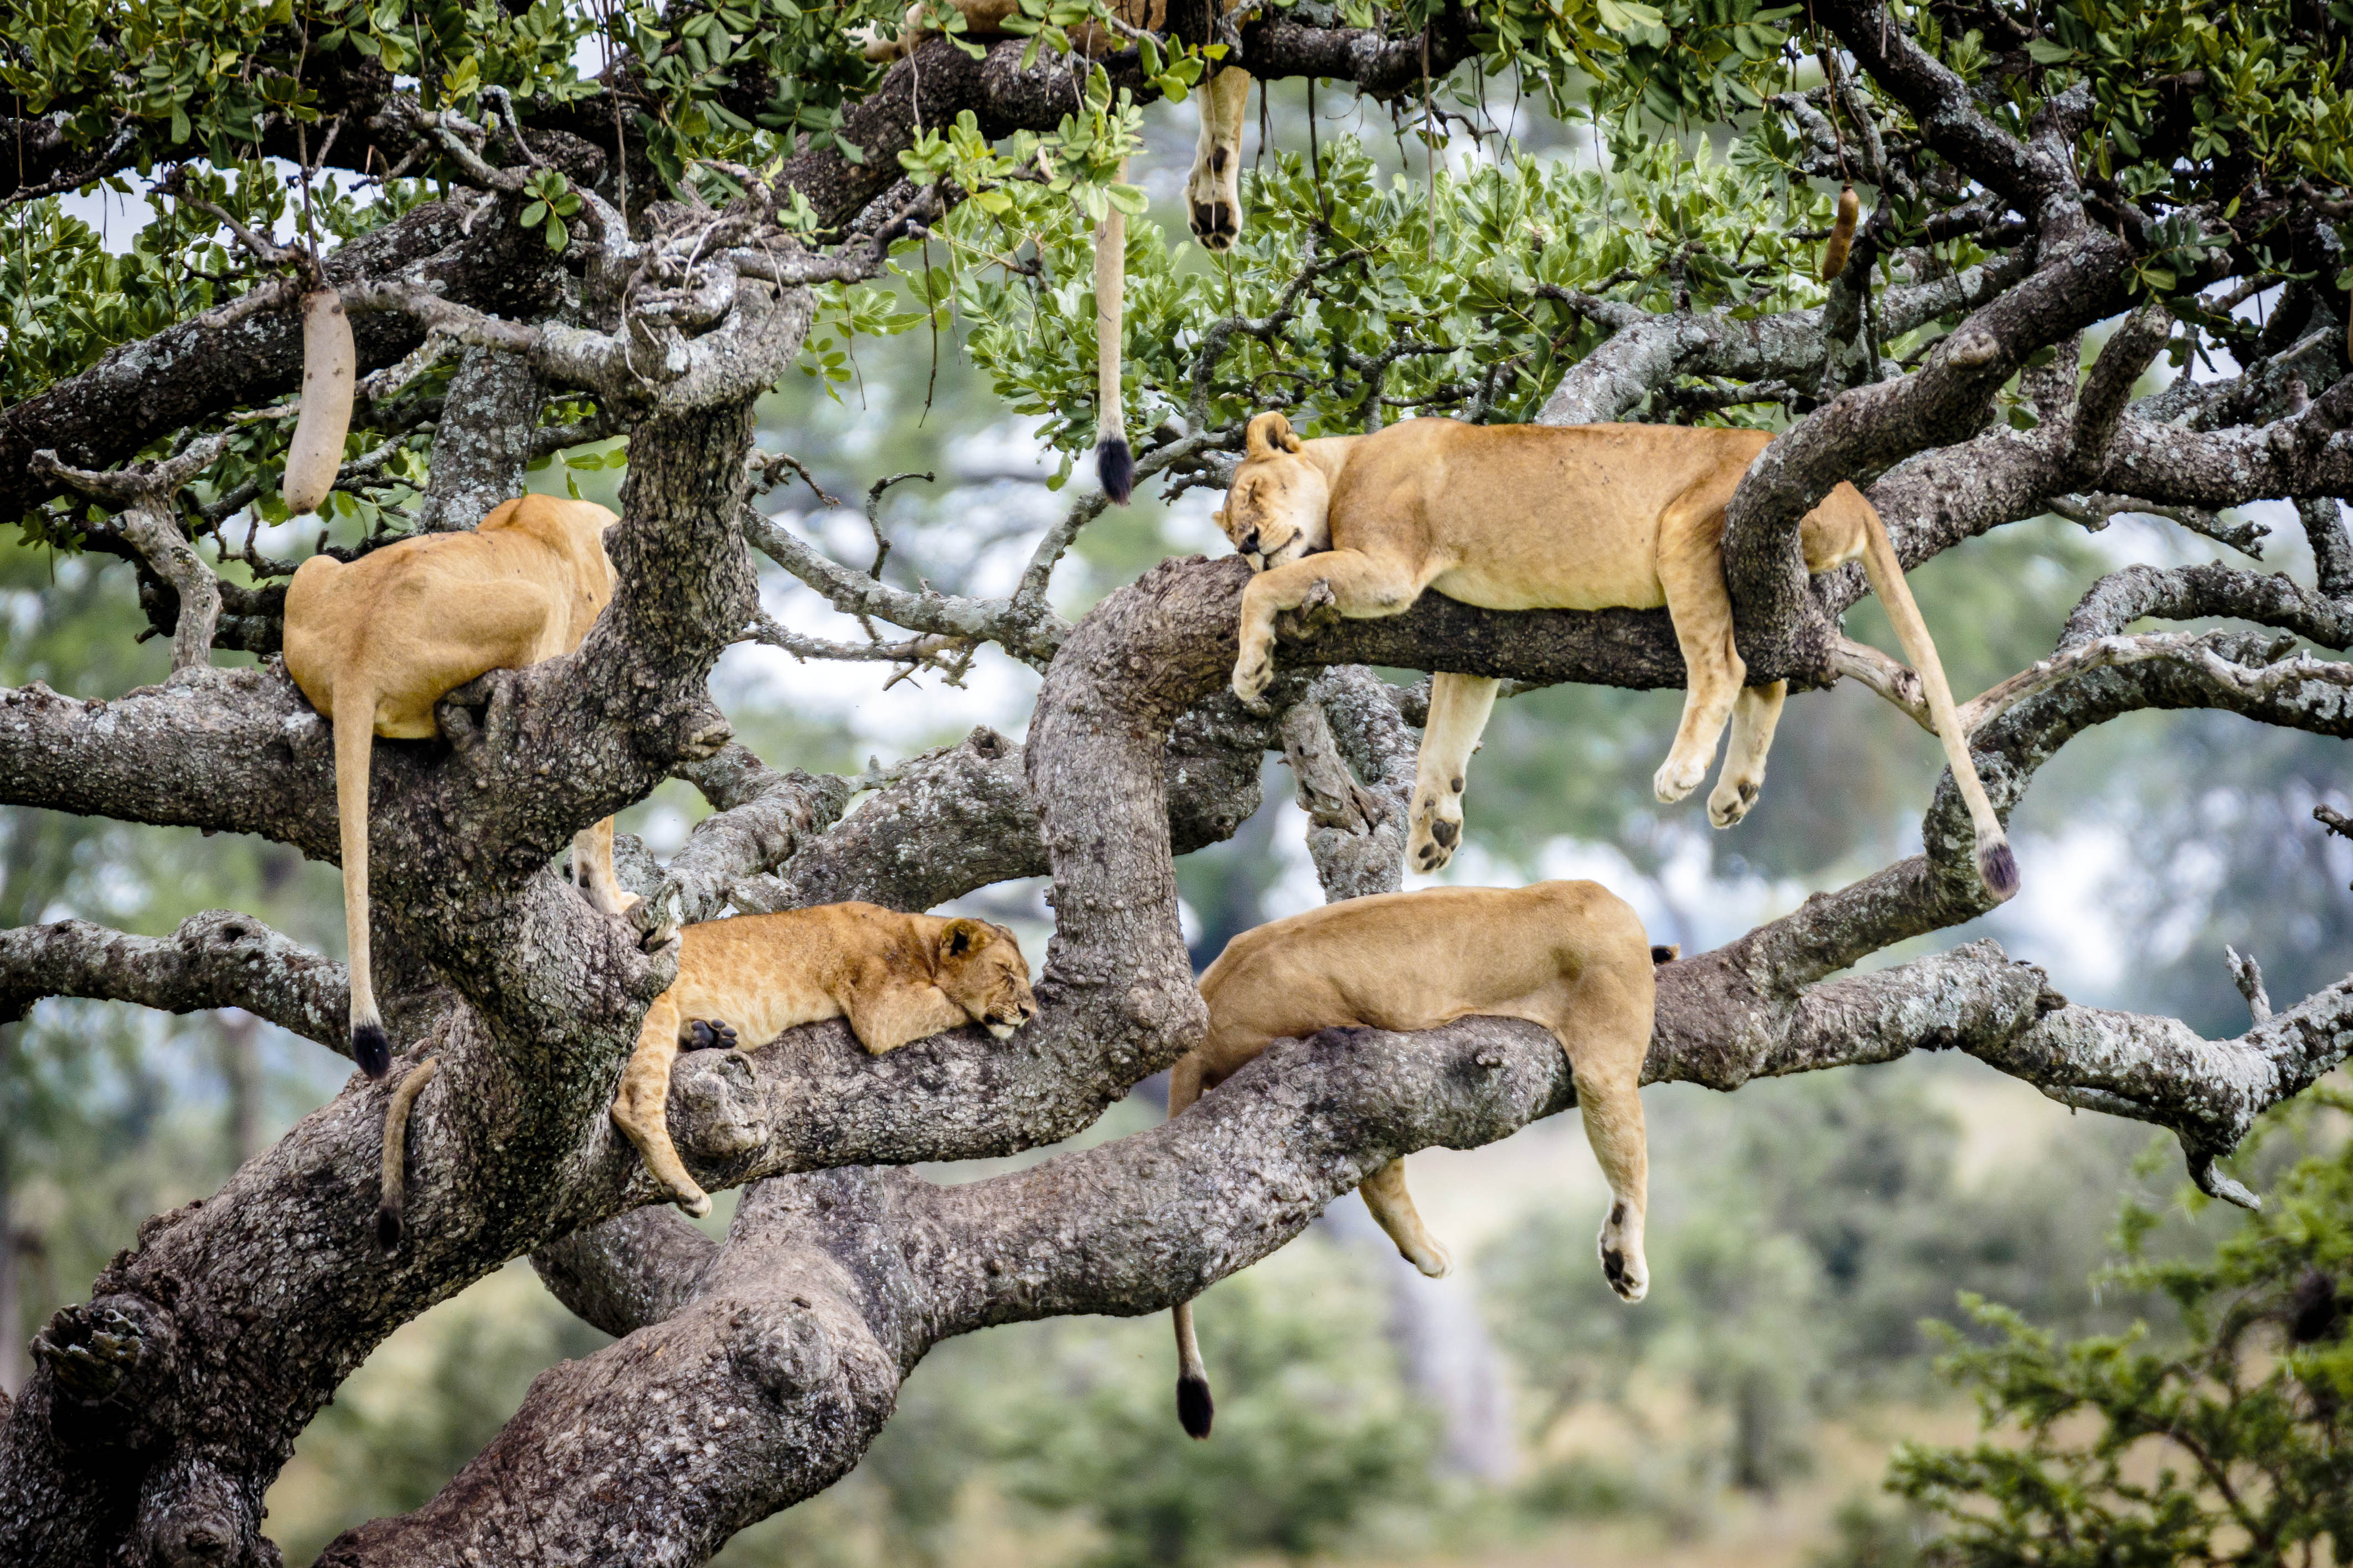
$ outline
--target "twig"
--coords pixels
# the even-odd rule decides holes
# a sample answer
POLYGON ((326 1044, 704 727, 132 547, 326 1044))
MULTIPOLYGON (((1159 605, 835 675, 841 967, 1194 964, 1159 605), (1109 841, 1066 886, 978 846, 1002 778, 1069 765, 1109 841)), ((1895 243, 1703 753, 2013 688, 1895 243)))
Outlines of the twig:
POLYGON ((2104 531, 2116 515, 2145 515, 2168 520, 2260 561, 2268 527, 2253 521, 2232 523, 2207 510, 2191 506, 2164 504, 2107 491, 2051 497, 2045 503, 2052 513, 2078 523, 2094 532, 2104 531))
POLYGON ((2226 960, 2235 984, 2248 1003, 2253 1023, 2259 1026, 2268 1021, 2274 1012, 2264 985, 2260 966, 2252 953, 2242 956, 2226 943, 2225 949, 2226 960))
POLYGON ((180 489, 218 459, 232 432, 224 431, 197 439, 176 456, 151 467, 100 473, 62 465, 54 450, 35 452, 29 466, 36 474, 63 481, 96 498, 123 505, 119 522, 121 534, 154 573, 175 590, 181 605, 174 636, 173 671, 209 665, 213 637, 222 607, 218 577, 191 545, 177 514, 175 497, 180 489))

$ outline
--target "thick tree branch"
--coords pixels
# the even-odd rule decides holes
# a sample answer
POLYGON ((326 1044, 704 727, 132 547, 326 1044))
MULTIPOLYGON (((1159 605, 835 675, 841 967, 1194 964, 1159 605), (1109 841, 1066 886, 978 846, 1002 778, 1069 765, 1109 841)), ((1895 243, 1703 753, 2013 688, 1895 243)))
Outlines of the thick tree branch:
POLYGON ((170 939, 143 938, 76 920, 0 931, 0 1017, 13 1022, 41 998, 61 996, 122 1001, 176 1014, 234 1005, 348 1056, 347 984, 343 964, 311 952, 246 914, 213 910, 187 918, 170 939))

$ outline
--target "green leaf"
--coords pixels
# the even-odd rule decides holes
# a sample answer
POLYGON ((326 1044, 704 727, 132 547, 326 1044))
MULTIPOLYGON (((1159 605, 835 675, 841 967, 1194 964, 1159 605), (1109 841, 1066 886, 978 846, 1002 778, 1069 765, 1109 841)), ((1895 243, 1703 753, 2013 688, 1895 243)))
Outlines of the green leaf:
POLYGON ((2027 51, 2034 62, 2044 65, 2054 65, 2070 61, 2075 58, 2075 51, 2062 44, 2051 40, 2039 38, 2029 41, 2027 51))
POLYGON ((561 219, 551 215, 547 221, 545 231, 547 247, 552 251, 562 252, 568 243, 568 230, 561 219))

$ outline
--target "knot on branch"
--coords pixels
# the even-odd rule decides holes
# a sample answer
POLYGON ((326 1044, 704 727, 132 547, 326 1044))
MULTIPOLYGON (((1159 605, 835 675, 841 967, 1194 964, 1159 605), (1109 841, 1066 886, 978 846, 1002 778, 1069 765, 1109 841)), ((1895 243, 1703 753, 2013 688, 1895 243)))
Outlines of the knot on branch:
POLYGON ((37 1364, 48 1374, 51 1427, 69 1446, 142 1451, 162 1441, 175 1426, 174 1403, 169 1396, 179 1362, 178 1329, 169 1310, 140 1295, 111 1294, 58 1310, 36 1336, 31 1347, 37 1364))
POLYGON ((828 1331, 806 1296, 739 1307, 728 1320, 723 1333, 726 1357, 739 1374, 756 1384, 780 1405, 791 1405, 833 1388, 842 1378, 841 1358, 828 1331))

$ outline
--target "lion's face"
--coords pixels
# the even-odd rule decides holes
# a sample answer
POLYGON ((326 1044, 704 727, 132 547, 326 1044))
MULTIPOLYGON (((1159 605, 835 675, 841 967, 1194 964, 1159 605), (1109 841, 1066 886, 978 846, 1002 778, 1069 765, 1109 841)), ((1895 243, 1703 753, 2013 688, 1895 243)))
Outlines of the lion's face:
POLYGON ((1287 451, 1261 460, 1246 461, 1238 471, 1225 508, 1214 519, 1254 570, 1264 571, 1329 548, 1329 485, 1319 468, 1287 451))
POLYGON ((1037 1016, 1038 1006, 1030 985, 1029 967, 1013 934, 1005 928, 976 920, 957 919, 942 931, 937 955, 937 983, 949 997, 1000 1040, 1037 1016))
POLYGON ((1214 519, 1254 570, 1264 571, 1330 548, 1330 485, 1322 468, 1301 454, 1303 444, 1280 413, 1268 413, 1254 417, 1249 425, 1245 459, 1237 469, 1226 507, 1214 519))

